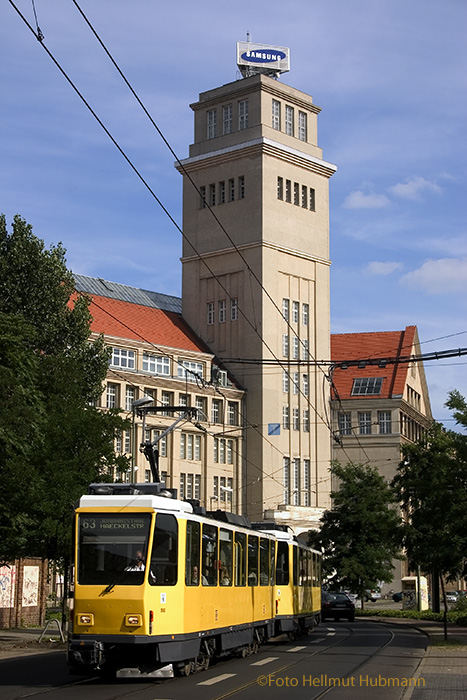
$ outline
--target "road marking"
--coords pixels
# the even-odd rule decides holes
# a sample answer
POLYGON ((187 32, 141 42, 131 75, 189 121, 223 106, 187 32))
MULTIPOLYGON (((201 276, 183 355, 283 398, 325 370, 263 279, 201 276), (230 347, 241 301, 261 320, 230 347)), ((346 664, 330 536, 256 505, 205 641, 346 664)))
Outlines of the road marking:
POLYGON ((268 657, 266 658, 252 663, 249 665, 256 666, 261 666, 276 660, 280 657, 268 657))
POLYGON ((313 643, 316 644, 320 642, 325 641, 325 638, 317 638, 319 639, 314 639, 309 643, 313 643))
POLYGON ((295 652, 303 650, 307 648, 306 646, 296 646, 296 647, 285 650, 288 652, 295 652))
POLYGON ((201 686, 205 685, 209 686, 230 678, 231 678, 237 675, 238 674, 233 674, 225 673, 227 674, 222 674, 211 679, 199 683, 196 685, 201 685, 201 686))

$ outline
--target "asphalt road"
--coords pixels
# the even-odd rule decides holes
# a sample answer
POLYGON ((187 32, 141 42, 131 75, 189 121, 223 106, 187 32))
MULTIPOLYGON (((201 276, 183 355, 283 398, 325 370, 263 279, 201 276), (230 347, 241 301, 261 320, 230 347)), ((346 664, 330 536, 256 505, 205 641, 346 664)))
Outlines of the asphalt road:
POLYGON ((294 700, 317 700, 324 696, 329 700, 375 700, 396 700, 403 697, 408 683, 415 683, 417 668, 426 648, 427 640, 425 635, 409 627, 398 627, 358 619, 355 623, 329 623, 321 625, 312 635, 293 642, 282 641, 265 645, 258 654, 244 659, 232 658, 215 664, 207 670, 185 678, 173 678, 121 677, 111 684, 97 678, 86 679, 68 675, 63 651, 0 660, 0 697, 4 700, 18 700, 24 697, 50 700, 185 700, 187 696, 207 700, 219 700, 227 696, 240 700, 283 700, 285 693, 294 700))

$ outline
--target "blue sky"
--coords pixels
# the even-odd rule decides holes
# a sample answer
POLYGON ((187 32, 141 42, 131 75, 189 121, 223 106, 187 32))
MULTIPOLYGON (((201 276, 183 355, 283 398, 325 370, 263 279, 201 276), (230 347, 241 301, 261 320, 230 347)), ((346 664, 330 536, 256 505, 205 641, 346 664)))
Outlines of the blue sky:
MULTIPOLYGON (((333 332, 395 330, 417 324, 424 352, 467 347, 466 127, 467 123, 467 3, 463 0, 294 0, 282 5, 258 0, 242 6, 205 0, 164 3, 151 0, 81 0, 79 4, 179 157, 184 158, 193 139, 193 120, 189 104, 198 100, 198 93, 237 79, 236 42, 245 40, 249 31, 253 42, 290 47, 292 68, 280 80, 311 95, 322 110, 319 119, 319 142, 325 159, 339 167, 330 184, 331 250, 331 320, 333 332)), ((7 0, 0 6, 0 209, 10 222, 15 213, 21 214, 48 245, 62 241, 67 250, 68 265, 76 272, 175 295, 181 294, 181 236, 152 198, 7 0)), ((72 0, 35 0, 38 22, 48 48, 181 226, 181 178, 173 166, 174 158, 143 113, 85 23, 72 0)), ((467 397, 467 357, 424 364, 435 418, 450 418, 443 405, 450 389, 457 388, 467 397)), ((34 24, 32 0, 15 0, 18 9, 34 24)))

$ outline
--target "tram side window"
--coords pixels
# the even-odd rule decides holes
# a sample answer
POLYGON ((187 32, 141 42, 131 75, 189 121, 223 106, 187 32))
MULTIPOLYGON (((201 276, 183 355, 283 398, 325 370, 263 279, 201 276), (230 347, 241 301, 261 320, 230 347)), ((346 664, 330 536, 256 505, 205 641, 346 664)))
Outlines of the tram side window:
POLYGON ((199 585, 200 577, 199 578, 200 555, 200 523, 193 521, 187 521, 186 543, 185 581, 187 586, 195 585, 199 585))
POLYGON ((288 547, 288 543, 279 541, 277 547, 276 575, 276 585, 287 585, 289 582, 289 568, 288 547))
POLYGON ((294 546, 293 549, 293 585, 295 586, 299 585, 299 551, 298 547, 294 546))
POLYGON ((156 519, 152 552, 151 556, 149 582, 152 585, 175 585, 177 581, 178 539, 178 526, 176 518, 172 515, 162 513, 158 513, 156 519))
POLYGON ((317 587, 321 587, 321 560, 319 555, 315 553, 312 553, 313 559, 313 569, 312 578, 313 586, 317 587))
POLYGON ((246 551, 246 534, 237 532, 235 534, 235 586, 246 586, 246 564, 247 560, 246 551))
POLYGON ((248 586, 254 586, 258 585, 258 537, 249 535, 248 538, 248 586))
POLYGON ((219 535, 219 565, 220 569, 219 574, 219 584, 222 586, 228 586, 232 585, 233 575, 233 570, 232 549, 233 547, 232 532, 221 528, 219 535))
POLYGON ((265 538, 260 538, 260 586, 269 585, 269 540, 265 538))
POLYGON ((307 573, 306 578, 306 584, 309 588, 312 584, 312 554, 313 553, 308 550, 306 552, 306 557, 307 557, 306 561, 307 565, 306 570, 307 573))
POLYGON ((273 541, 270 541, 270 585, 274 585, 275 565, 275 541, 271 540, 273 541))
POLYGON ((202 549, 201 578, 203 585, 213 586, 217 585, 218 557, 217 551, 218 531, 217 527, 203 523, 202 538, 202 549))
POLYGON ((305 586, 307 582, 307 550, 300 547, 299 550, 299 586, 305 586))

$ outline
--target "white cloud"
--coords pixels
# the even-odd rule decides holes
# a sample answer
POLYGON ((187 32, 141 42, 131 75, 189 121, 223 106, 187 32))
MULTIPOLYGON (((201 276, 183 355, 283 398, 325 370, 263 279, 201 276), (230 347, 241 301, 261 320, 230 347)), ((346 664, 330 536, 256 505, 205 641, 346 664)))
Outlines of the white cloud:
POLYGON ((375 194, 366 194, 361 191, 355 191, 348 195, 342 206, 349 209, 378 209, 383 208, 389 205, 389 200, 385 195, 375 194))
POLYGON ((390 187, 389 190, 393 195, 406 199, 417 200, 421 199, 421 195, 426 192, 433 192, 437 194, 441 194, 442 190, 435 182, 431 182, 421 177, 415 177, 404 183, 398 183, 395 185, 390 187))
POLYGON ((467 258, 462 259, 456 258, 444 258, 436 260, 428 260, 419 268, 403 276, 401 281, 409 286, 418 288, 431 294, 460 293, 465 293, 467 290, 467 258))
POLYGON ((367 264, 367 269, 371 274, 379 276, 386 276, 402 268, 402 263, 394 262, 382 262, 374 261, 367 264))

